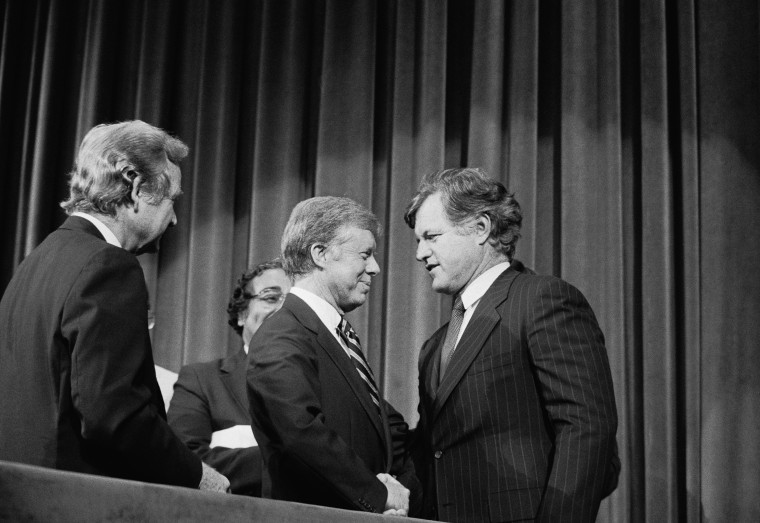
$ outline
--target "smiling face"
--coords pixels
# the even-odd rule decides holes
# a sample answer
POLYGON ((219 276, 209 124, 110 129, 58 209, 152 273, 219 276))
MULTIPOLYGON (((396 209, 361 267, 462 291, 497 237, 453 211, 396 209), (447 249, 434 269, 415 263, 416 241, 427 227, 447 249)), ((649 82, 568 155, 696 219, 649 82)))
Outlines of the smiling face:
POLYGON ((370 289, 372 277, 380 272, 380 268, 375 258, 376 241, 372 232, 354 227, 343 227, 339 232, 334 243, 325 249, 323 267, 323 278, 328 296, 322 296, 329 301, 342 313, 348 312, 362 305, 365 301, 370 289))
POLYGON ((417 242, 416 259, 424 264, 432 279, 432 289, 437 292, 452 295, 459 292, 482 272, 486 252, 484 248, 483 235, 477 233, 475 225, 459 227, 450 221, 446 215, 439 193, 434 193, 423 202, 416 213, 414 230, 417 242))

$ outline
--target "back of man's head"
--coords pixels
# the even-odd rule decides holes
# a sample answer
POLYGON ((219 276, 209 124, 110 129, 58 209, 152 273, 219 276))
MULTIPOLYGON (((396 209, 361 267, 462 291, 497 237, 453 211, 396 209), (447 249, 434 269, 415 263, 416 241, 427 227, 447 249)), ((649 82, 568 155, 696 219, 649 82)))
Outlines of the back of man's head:
POLYGON ((339 235, 343 227, 353 227, 370 231, 376 239, 381 231, 377 219, 372 212, 350 198, 330 196, 322 196, 304 200, 295 206, 287 223, 281 241, 281 251, 283 266, 287 274, 292 278, 312 273, 317 268, 312 259, 310 249, 315 243, 330 246, 340 240, 339 235))
POLYGON ((188 148, 183 142, 158 128, 138 120, 98 125, 89 131, 81 143, 74 168, 69 175, 70 197, 59 205, 69 214, 76 211, 114 216, 117 208, 129 203, 133 179, 138 175, 142 177, 142 189, 159 201, 168 196, 171 186, 168 171, 170 162, 176 164, 187 156, 188 148))

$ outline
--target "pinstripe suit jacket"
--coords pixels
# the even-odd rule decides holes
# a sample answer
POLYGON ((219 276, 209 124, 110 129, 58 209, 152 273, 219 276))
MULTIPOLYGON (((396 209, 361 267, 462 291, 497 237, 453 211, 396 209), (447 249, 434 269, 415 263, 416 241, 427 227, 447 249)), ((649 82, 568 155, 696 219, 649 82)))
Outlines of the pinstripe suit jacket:
POLYGON ((587 301, 578 290, 560 279, 528 273, 518 262, 501 274, 481 299, 460 340, 441 384, 437 383, 440 354, 447 326, 442 327, 425 343, 420 355, 420 420, 416 431, 418 475, 426 486, 425 516, 446 521, 594 521, 601 499, 616 486, 618 469, 615 438, 617 419, 612 380, 602 333, 587 301))

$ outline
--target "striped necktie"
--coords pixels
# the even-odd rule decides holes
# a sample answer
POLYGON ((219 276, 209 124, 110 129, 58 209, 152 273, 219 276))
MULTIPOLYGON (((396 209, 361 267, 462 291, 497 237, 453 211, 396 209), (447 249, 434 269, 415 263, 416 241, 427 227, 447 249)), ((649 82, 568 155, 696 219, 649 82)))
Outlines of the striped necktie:
POLYGON ((449 324, 441 354, 439 380, 442 381, 447 367, 456 347, 457 338, 463 322, 464 312, 464 306, 460 295, 458 295, 455 300, 452 310, 451 318, 449 324))
POLYGON ((365 384, 373 402, 378 410, 378 414, 380 414, 380 403, 378 390, 372 372, 364 355, 357 335, 345 318, 342 318, 340 323, 337 328, 338 333, 345 343, 349 351, 353 363, 362 380, 365 384))

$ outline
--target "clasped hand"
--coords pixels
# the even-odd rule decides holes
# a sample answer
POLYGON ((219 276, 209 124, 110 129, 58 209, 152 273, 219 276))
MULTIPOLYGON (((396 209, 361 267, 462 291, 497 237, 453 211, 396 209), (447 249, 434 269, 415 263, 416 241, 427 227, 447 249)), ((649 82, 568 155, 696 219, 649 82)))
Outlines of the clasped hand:
POLYGON ((384 515, 407 516, 409 508, 409 501, 410 491, 399 482, 392 475, 385 473, 380 473, 376 476, 385 486, 388 491, 388 495, 385 508, 384 515))

